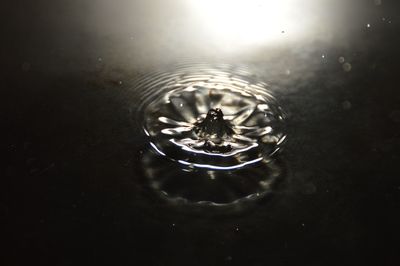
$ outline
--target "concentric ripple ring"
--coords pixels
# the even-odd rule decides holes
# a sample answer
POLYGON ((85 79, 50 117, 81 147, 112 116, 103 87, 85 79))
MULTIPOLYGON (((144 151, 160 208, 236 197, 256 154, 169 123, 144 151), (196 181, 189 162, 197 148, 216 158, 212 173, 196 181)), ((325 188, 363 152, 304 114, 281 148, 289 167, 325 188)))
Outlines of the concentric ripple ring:
POLYGON ((176 67, 144 77, 135 84, 135 93, 141 96, 136 99, 140 106, 137 119, 148 141, 150 149, 143 157, 143 164, 146 176, 151 180, 151 185, 169 199, 178 199, 189 202, 220 204, 236 202, 265 194, 280 174, 280 170, 273 161, 272 156, 280 149, 286 138, 285 131, 285 114, 273 96, 269 86, 258 79, 244 68, 227 65, 190 64, 176 67), (185 185, 189 179, 196 180, 199 185, 185 185), (234 192, 228 187, 243 187, 234 192), (208 182, 217 179, 222 182, 208 182), (223 184, 227 185, 221 190, 223 184), (217 197, 214 193, 220 193, 217 197))
POLYGON ((170 73, 166 72, 156 76, 147 84, 143 94, 141 111, 144 132, 148 136, 152 146, 158 153, 182 164, 202 168, 208 168, 216 170, 226 170, 243 167, 261 160, 277 151, 286 137, 283 131, 284 121, 284 114, 281 108, 269 91, 267 84, 257 81, 243 70, 218 68, 204 68, 199 67, 179 68, 170 73), (220 117, 211 115, 218 110, 220 117))

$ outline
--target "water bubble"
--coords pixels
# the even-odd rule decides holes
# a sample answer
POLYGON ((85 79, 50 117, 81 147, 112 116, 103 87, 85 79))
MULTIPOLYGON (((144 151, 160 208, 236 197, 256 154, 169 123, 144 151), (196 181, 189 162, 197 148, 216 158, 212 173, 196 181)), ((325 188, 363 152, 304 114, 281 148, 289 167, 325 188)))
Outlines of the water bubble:
POLYGON ((352 65, 349 63, 347 62, 343 64, 342 67, 345 72, 350 72, 352 68, 352 65))
POLYGON ((345 110, 349 110, 352 106, 350 102, 346 100, 347 101, 343 101, 342 104, 342 108, 345 110))
POLYGON ((21 67, 24 72, 26 72, 30 70, 31 66, 32 65, 28 62, 24 62, 21 67))
POLYGON ((206 203, 215 205, 255 199, 262 196, 271 189, 271 186, 280 175, 280 166, 270 157, 279 151, 285 139, 284 126, 285 114, 273 96, 267 84, 257 79, 244 69, 224 65, 211 67, 202 65, 177 67, 170 71, 157 73, 138 82, 137 91, 141 93, 140 99, 141 104, 138 121, 142 121, 143 131, 148 139, 151 149, 143 158, 143 164, 146 176, 151 180, 151 186, 160 191, 163 196, 176 202, 194 202, 200 204, 206 203))

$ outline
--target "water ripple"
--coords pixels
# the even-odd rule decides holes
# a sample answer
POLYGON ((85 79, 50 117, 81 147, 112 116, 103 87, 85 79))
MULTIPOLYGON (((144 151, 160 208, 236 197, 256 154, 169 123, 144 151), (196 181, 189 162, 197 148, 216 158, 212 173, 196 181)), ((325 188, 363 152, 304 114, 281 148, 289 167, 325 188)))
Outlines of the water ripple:
POLYGON ((280 149, 286 137, 284 130, 285 114, 273 96, 267 84, 259 80, 244 68, 226 65, 189 64, 176 67, 144 77, 135 83, 136 103, 140 105, 137 119, 150 144, 150 149, 143 157, 144 172, 151 182, 153 188, 172 199, 184 199, 189 202, 220 204, 234 203, 241 199, 258 198, 253 195, 263 195, 270 187, 281 171, 275 166, 271 157, 280 149), (195 182, 205 185, 201 193, 190 184, 195 182), (225 180, 225 188, 221 189, 221 180, 225 180), (219 195, 210 196, 210 189, 219 195), (233 187, 240 192, 234 194, 233 187))

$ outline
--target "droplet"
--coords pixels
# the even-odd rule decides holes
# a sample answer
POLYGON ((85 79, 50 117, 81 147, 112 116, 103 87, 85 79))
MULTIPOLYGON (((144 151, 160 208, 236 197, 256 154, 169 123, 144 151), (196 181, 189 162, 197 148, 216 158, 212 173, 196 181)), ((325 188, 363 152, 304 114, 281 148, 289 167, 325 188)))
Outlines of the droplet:
POLYGON ((342 56, 341 55, 338 59, 338 62, 342 64, 345 62, 345 58, 342 56))
POLYGON ((368 22, 367 27, 368 28, 372 27, 371 26, 368 22))
POLYGON ((323 54, 320 56, 324 59, 326 57, 325 54, 323 54))
POLYGON ((344 71, 346 72, 350 72, 352 68, 352 65, 349 63, 347 62, 342 65, 344 71))
POLYGON ((99 62, 102 62, 103 59, 100 57, 98 59, 99 62))
POLYGON ((347 101, 343 101, 342 104, 342 108, 345 110, 349 110, 352 106, 350 102, 346 100, 347 101))

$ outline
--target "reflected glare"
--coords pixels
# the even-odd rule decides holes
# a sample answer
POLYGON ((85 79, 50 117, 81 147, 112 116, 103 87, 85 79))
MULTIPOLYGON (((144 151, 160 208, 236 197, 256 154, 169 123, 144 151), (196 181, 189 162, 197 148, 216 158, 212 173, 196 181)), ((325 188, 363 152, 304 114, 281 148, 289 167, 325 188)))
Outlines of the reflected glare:
POLYGON ((239 45, 246 45, 263 44, 269 42, 275 42, 285 39, 289 33, 292 38, 305 31, 304 22, 308 19, 299 17, 299 13, 297 9, 299 0, 283 0, 279 1, 265 0, 190 0, 194 15, 198 18, 214 40, 228 46, 233 45, 236 47, 239 45))

